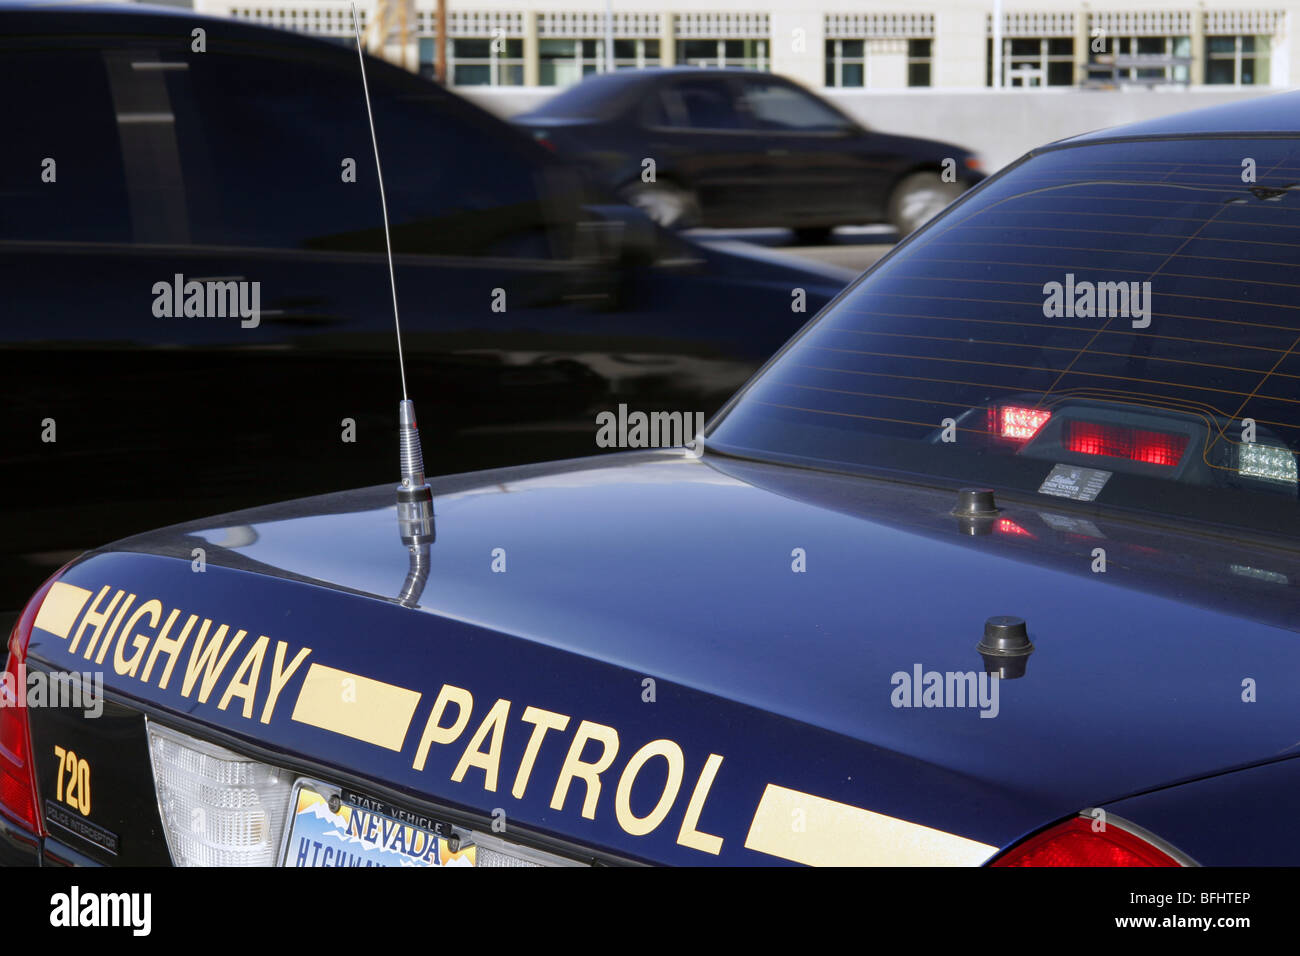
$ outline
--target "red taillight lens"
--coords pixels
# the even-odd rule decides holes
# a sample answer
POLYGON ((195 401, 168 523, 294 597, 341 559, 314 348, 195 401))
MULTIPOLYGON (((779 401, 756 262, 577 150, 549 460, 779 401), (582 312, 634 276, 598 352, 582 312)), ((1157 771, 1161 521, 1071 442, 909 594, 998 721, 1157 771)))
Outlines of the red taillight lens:
POLYGON ((988 864, 997 867, 1055 867, 1078 866, 1107 867, 1171 867, 1183 865, 1180 861, 1139 836, 1124 829, 1113 821, 1100 830, 1094 830, 1092 818, 1077 817, 1028 838, 988 864))
POLYGON ((8 643, 8 659, 0 689, 0 760, 0 812, 35 834, 44 835, 39 806, 26 701, 26 678, 25 657, 35 619, 42 603, 58 575, 47 580, 27 604, 11 632, 8 643))
POLYGON ((1124 458, 1134 461, 1164 466, 1176 466, 1180 461, 1189 441, 1188 435, 1070 420, 1065 425, 1063 443, 1066 450, 1088 455, 1124 458))
POLYGON ((1048 409, 1014 406, 999 406, 996 423, 997 433, 1000 437, 1020 441, 1029 441, 1051 417, 1052 412, 1048 409))

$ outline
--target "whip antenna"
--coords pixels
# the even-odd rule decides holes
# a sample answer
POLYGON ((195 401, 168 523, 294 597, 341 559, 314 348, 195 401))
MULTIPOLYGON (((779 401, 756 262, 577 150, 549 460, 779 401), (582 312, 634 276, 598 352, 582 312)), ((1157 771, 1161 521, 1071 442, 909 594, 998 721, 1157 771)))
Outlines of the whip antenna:
POLYGON ((408 399, 404 368, 404 364, 390 232, 385 193, 379 154, 362 48, 362 43, 355 3, 352 2, 351 9, 357 44, 357 49, 370 132, 375 159, 381 202, 393 307, 395 327, 397 342, 403 401, 408 399))
POLYGON ((353 1, 351 9, 364 94, 379 186, 402 389, 402 399, 399 405, 399 431, 401 484, 397 489, 397 509, 401 539, 411 549, 411 570, 399 596, 401 603, 411 605, 417 603, 428 573, 428 546, 435 539, 431 489, 426 480, 414 404, 408 397, 406 382, 389 220, 359 24, 356 6, 353 1))

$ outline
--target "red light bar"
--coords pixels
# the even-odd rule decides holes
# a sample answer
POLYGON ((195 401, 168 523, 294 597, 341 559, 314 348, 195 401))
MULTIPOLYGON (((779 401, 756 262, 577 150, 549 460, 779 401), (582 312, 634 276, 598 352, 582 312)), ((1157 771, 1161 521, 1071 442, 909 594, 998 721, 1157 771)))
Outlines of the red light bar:
POLYGON ((1052 412, 1048 409, 1014 406, 999 406, 998 431, 1001 437, 1018 441, 1026 441, 1032 438, 1051 417, 1052 412))
POLYGON ((1065 425, 1063 443, 1066 450, 1087 455, 1123 458, 1138 462, 1173 467, 1179 463, 1188 444, 1188 436, 1180 433, 1168 433, 1122 426, 1069 420, 1065 425))

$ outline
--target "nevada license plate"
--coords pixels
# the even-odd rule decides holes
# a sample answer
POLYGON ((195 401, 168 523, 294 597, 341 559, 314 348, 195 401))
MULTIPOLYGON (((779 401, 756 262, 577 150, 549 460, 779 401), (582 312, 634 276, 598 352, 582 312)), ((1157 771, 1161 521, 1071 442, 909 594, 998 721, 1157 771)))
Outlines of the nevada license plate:
POLYGON ((295 789, 281 862, 285 867, 393 867, 476 866, 476 849, 456 836, 450 838, 435 831, 433 821, 404 812, 380 802, 350 795, 316 782, 299 781, 295 789))

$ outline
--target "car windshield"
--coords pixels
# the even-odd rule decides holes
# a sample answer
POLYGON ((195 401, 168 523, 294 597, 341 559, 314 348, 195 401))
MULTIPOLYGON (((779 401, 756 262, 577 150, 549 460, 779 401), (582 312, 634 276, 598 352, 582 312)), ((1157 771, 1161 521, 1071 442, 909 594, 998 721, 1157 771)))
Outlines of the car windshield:
POLYGON ((1048 150, 1023 162, 969 195, 869 273, 797 337, 751 383, 709 433, 709 447, 728 453, 840 470, 881 470, 1121 509, 1191 518, 1300 539, 1296 453, 1300 434, 1300 140, 1286 138, 1113 141, 1048 150))

